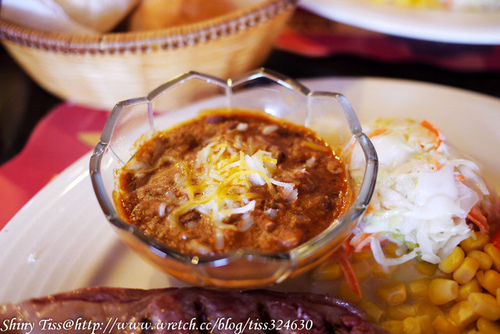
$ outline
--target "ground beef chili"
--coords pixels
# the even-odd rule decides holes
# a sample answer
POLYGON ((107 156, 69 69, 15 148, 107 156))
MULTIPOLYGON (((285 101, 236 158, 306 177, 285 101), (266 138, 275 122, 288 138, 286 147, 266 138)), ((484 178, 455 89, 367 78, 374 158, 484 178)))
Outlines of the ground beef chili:
POLYGON ((129 223, 137 225, 147 234, 182 253, 193 255, 211 255, 241 248, 249 248, 272 252, 287 251, 314 237, 330 225, 334 219, 344 212, 350 197, 345 165, 326 143, 309 129, 260 113, 237 109, 216 109, 205 112, 196 118, 159 133, 139 147, 133 158, 117 172, 118 188, 114 196, 122 215, 129 223))

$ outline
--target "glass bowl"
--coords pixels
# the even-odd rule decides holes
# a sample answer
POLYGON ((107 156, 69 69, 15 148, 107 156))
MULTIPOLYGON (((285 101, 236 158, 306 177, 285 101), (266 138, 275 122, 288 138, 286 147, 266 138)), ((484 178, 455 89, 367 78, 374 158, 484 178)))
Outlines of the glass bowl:
POLYGON ((191 284, 231 288, 244 288, 257 287, 279 282, 307 271, 328 257, 344 242, 366 210, 374 190, 377 175, 378 163, 376 152, 370 140, 363 132, 356 115, 347 99, 342 94, 331 92, 313 92, 298 82, 280 74, 264 69, 260 69, 235 78, 225 80, 195 72, 188 72, 162 85, 144 97, 119 102, 113 109, 104 127, 100 142, 96 146, 90 161, 90 174, 95 193, 105 216, 115 228, 119 236, 127 245, 141 256, 159 268, 177 279, 191 284), (350 182, 350 204, 343 215, 331 222, 330 226, 317 236, 301 245, 286 252, 274 253, 261 252, 249 249, 242 249, 215 256, 190 256, 170 248, 147 235, 137 227, 122 220, 113 201, 113 193, 116 185, 115 172, 133 156, 138 141, 143 140, 157 131, 169 128, 173 125, 196 116, 200 110, 218 107, 232 107, 261 110, 272 115, 311 128, 329 144, 348 166, 351 152, 359 147, 364 153, 365 165, 364 176, 361 182, 350 182), (208 86, 212 93, 209 97, 202 93, 195 101, 167 109, 165 101, 174 99, 186 92, 206 91, 208 86))

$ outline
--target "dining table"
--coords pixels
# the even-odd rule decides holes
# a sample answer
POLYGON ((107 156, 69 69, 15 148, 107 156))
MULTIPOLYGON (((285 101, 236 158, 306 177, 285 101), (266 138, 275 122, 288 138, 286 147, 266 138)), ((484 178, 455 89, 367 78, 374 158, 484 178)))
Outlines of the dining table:
MULTIPOLYGON (((102 151, 101 135, 113 108, 101 108, 76 102, 53 93, 21 66, 0 42, 0 332, 5 332, 6 323, 27 320, 31 303, 36 317, 43 315, 38 327, 55 319, 74 327, 93 310, 111 310, 107 324, 123 320, 122 325, 152 324, 155 312, 173 314, 169 299, 162 299, 158 292, 203 285, 208 288, 253 288, 311 296, 318 293, 322 302, 331 299, 384 328, 422 326, 438 330, 451 323, 464 301, 432 302, 431 281, 456 283, 455 272, 444 272, 439 264, 428 262, 416 247, 399 257, 407 243, 418 246, 420 241, 409 241, 413 234, 423 236, 425 246, 443 254, 444 245, 465 254, 464 242, 474 243, 474 252, 490 256, 489 268, 470 270, 482 294, 494 304, 499 302, 497 286, 500 268, 500 208, 498 201, 500 182, 500 11, 488 15, 434 12, 425 24, 417 9, 399 11, 389 6, 375 13, 362 6, 384 0, 301 0, 287 24, 280 32, 269 55, 258 65, 304 84, 301 93, 318 92, 307 97, 289 94, 290 80, 281 80, 279 89, 257 90, 252 81, 244 90, 235 89, 238 99, 270 101, 266 93, 277 93, 290 109, 307 106, 307 125, 335 141, 340 122, 328 112, 343 111, 356 138, 348 135, 341 160, 346 157, 346 175, 356 177, 350 168, 360 161, 355 158, 358 138, 363 146, 382 142, 382 149, 367 150, 363 156, 368 161, 362 191, 347 191, 353 198, 345 216, 332 222, 326 232, 288 252, 263 256, 242 248, 226 257, 185 256, 156 241, 135 243, 129 232, 134 228, 110 215, 99 189, 99 175, 105 175, 102 189, 114 192, 115 161, 122 161, 130 138, 110 139, 112 144, 102 151), (378 220, 394 228, 380 233, 366 233, 363 228, 373 212, 385 205, 389 214, 378 220), (407 118, 404 130, 391 130, 392 123, 383 121, 387 128, 370 130, 371 121, 383 117, 407 118), (358 223, 348 240, 332 237, 337 227, 345 228, 353 219, 358 223), (420 300, 444 315, 431 321, 429 314, 416 316, 420 300), (272 272, 274 282, 258 287, 248 273, 265 276, 272 272), (151 290, 152 305, 138 297, 132 303, 122 302, 119 296, 138 296, 151 290), (400 167, 387 171, 384 167, 396 165, 407 153, 414 168, 400 167), (119 314, 126 303, 143 316, 119 314), (6 318, 12 305, 19 316, 6 318), (47 311, 35 308, 49 300, 47 311), (119 301, 116 318, 112 316, 115 301, 119 301), (359 135, 358 119, 367 136, 359 135), (314 249, 321 244, 321 261, 314 249), (403 298, 393 303, 393 292, 403 298), (461 20, 442 19, 448 14, 461 20), (392 186, 388 179, 403 181, 392 186), (97 299, 98 307, 87 304, 97 299), (101 152, 106 156, 95 164, 101 152), (65 311, 58 315, 58 304, 65 311), (413 160, 413 151, 421 153, 413 160), (250 286, 236 286, 243 281, 250 286)), ((219 107, 221 102, 231 103, 227 96, 207 96, 163 114, 155 100, 148 112, 161 113, 155 129, 195 115, 200 109, 219 107)), ((316 313, 310 313, 292 296, 284 306, 288 315, 318 320, 316 313)), ((214 321, 203 302, 189 301, 196 310, 196 321, 214 321)), ((266 310, 279 304, 261 300, 255 315, 264 321, 270 317, 266 310)), ((300 178, 317 165, 315 155, 292 173, 300 178)), ((105 129, 127 129, 131 109, 124 109, 125 116, 105 129)), ((499 326, 500 308, 481 309, 497 321, 491 326, 499 326)), ((484 314, 463 326, 466 330, 484 325, 484 314)), ((286 213, 283 217, 298 225, 308 217, 286 213)), ((230 310, 248 309, 248 304, 231 299, 230 310)), ((304 202, 326 203, 315 193, 304 202)), ((328 209, 331 205, 308 206, 303 210, 328 209)), ((282 204, 271 206, 269 218, 282 204)), ((324 321, 319 327, 337 328, 324 321)), ((223 302, 228 322, 231 316, 223 302)), ((142 242, 149 236, 139 233, 142 242)), ((321 302, 318 309, 329 309, 321 302)), ((349 316, 345 322, 356 323, 349 316)), ((204 299, 202 291, 197 298, 204 299)))
MULTIPOLYGON (((374 31, 335 21, 304 9, 298 9, 279 37, 272 52, 262 66, 300 80, 307 78, 363 78, 370 77, 408 80, 436 84, 465 90, 500 99, 500 45, 484 43, 478 44, 428 40, 374 31)), ((111 110, 101 110, 67 101, 51 94, 31 79, 8 53, 5 49, 1 47, 0 52, 0 211, 0 229, 4 228, 13 217, 43 188, 78 159, 89 152, 99 140, 99 135, 111 110)), ((472 109, 469 117, 475 117, 472 109)))

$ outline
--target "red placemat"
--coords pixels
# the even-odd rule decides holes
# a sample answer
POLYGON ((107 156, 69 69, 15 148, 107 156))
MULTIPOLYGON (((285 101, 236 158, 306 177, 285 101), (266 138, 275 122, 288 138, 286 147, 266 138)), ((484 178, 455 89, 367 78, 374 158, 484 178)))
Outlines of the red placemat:
POLYGON ((276 47, 281 50, 309 57, 324 57, 332 55, 353 55, 385 62, 412 62, 433 65, 451 70, 466 71, 500 71, 500 45, 470 45, 438 42, 398 37, 359 28, 336 22, 299 8, 294 14, 287 27, 279 37, 276 47))
POLYGON ((0 201, 1 205, 0 216, 0 230, 4 227, 11 218, 41 189, 54 177, 91 149, 97 143, 101 131, 108 116, 108 112, 83 107, 68 103, 64 103, 51 110, 36 126, 23 150, 15 157, 0 167, 0 201))

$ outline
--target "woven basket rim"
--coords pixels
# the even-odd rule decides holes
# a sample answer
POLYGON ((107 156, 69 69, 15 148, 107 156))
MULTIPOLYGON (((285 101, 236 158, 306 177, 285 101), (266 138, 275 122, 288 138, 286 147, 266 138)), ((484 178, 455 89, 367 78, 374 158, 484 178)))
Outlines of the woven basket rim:
POLYGON ((217 39, 257 27, 282 13, 294 8, 299 0, 265 0, 253 5, 201 22, 158 30, 129 32, 118 32, 88 35, 40 31, 0 19, 0 40, 4 40, 28 47, 49 51, 74 54, 133 53, 149 52, 157 50, 166 50, 187 47, 217 39))

